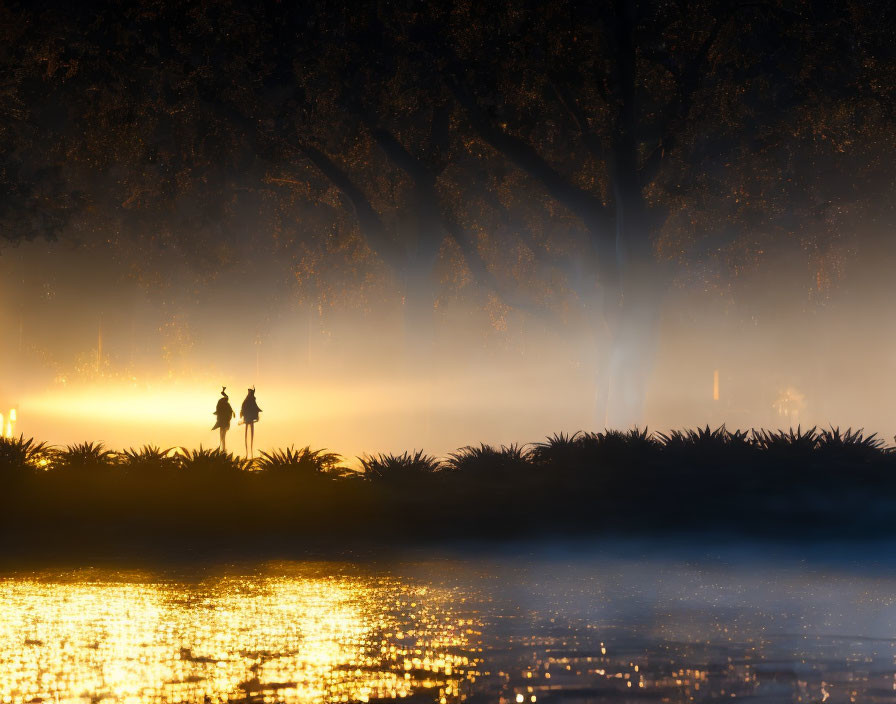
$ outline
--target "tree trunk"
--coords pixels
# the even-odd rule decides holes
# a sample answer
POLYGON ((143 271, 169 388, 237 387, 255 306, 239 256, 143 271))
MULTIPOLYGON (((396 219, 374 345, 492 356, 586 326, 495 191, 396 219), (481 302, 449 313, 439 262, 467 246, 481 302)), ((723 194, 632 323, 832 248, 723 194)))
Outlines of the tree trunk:
POLYGON ((629 188, 620 187, 617 191, 616 206, 617 263, 618 283, 615 295, 607 295, 605 308, 609 337, 609 348, 604 379, 599 381, 598 396, 598 414, 604 416, 606 427, 622 429, 644 424, 648 385, 653 369, 657 350, 662 302, 667 284, 667 271, 654 257, 651 244, 652 220, 637 184, 629 184, 629 188))
POLYGON ((408 400, 405 432, 412 436, 415 443, 427 444, 432 438, 432 408, 434 396, 433 376, 436 365, 436 339, 435 308, 438 286, 434 271, 444 233, 425 195, 417 192, 406 219, 400 226, 403 231, 402 240, 406 247, 406 259, 401 271, 403 324, 404 374, 413 395, 408 400))
POLYGON ((662 290, 652 282, 645 280, 635 295, 625 296, 614 312, 615 318, 613 325, 607 364, 607 378, 601 382, 599 393, 599 403, 604 403, 603 413, 606 427, 624 429, 643 424, 648 386, 654 365, 658 340, 662 290))
POLYGON ((434 318, 436 294, 431 261, 413 258, 403 273, 403 285, 402 300, 404 333, 404 343, 407 371, 413 374, 429 374, 433 366, 433 357, 435 350, 435 329, 434 318))

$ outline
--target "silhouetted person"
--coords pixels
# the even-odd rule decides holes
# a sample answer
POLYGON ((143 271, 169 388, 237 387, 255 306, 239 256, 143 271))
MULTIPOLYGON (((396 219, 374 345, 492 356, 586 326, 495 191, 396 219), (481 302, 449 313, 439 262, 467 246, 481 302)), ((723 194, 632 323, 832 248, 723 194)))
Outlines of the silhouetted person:
POLYGON ((214 413, 217 419, 216 423, 211 430, 219 429, 220 433, 220 441, 219 446, 221 450, 226 452, 226 433, 230 427, 231 419, 235 417, 235 413, 229 402, 229 398, 226 393, 226 387, 222 386, 221 397, 218 401, 214 413))
POLYGON ((261 410, 258 405, 255 398, 255 388, 250 388, 246 397, 241 406, 240 422, 245 424, 245 432, 246 458, 254 457, 254 425, 259 419, 259 414, 261 410), (250 441, 250 430, 251 432, 251 444, 250 441))

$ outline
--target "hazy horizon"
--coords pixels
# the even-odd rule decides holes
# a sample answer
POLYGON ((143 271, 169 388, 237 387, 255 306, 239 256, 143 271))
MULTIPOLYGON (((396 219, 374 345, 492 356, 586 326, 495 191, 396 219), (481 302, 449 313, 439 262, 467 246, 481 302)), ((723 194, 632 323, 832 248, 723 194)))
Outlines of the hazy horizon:
MULTIPOLYGON (((256 429, 258 449, 296 444, 328 447, 351 458, 360 453, 422 448, 440 455, 467 444, 539 441, 549 433, 603 429, 595 401, 595 363, 602 348, 601 332, 581 328, 590 311, 571 297, 567 319, 556 324, 507 308, 497 321, 487 295, 471 291, 446 293, 437 308, 431 346, 420 352, 402 314, 402 303, 386 279, 375 295, 353 310, 351 297, 325 305, 290 290, 287 275, 249 302, 239 298, 240 265, 209 281, 198 281, 190 269, 174 272, 163 288, 145 285, 120 266, 112 249, 60 241, 32 241, 0 251, 0 306, 7 335, 2 350, 3 381, 0 385, 0 412, 18 409, 15 431, 60 445, 92 439, 113 446, 216 446, 212 411, 223 383, 237 412, 248 387, 254 385, 264 414, 256 429)), ((648 390, 644 424, 654 429, 725 423, 731 428, 831 425, 862 427, 889 440, 896 429, 885 390, 896 384, 896 365, 889 359, 895 338, 884 323, 886 302, 873 278, 887 275, 887 249, 873 262, 845 259, 841 279, 826 290, 799 290, 811 273, 777 261, 757 270, 738 292, 687 280, 685 272, 665 299, 657 356, 648 390), (719 399, 712 399, 717 369, 719 399)), ((242 428, 234 424, 228 437, 230 449, 242 449, 242 428)))

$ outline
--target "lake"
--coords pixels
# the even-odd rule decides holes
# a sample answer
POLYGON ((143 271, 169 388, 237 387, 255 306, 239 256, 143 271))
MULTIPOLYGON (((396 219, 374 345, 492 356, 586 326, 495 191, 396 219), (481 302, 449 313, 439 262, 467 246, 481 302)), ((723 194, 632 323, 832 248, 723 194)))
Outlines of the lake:
POLYGON ((7 573, 0 581, 0 702, 364 702, 399 699, 446 704, 450 702, 713 702, 748 697, 760 702, 896 702, 896 576, 890 571, 757 557, 670 559, 661 554, 559 555, 543 549, 536 554, 398 561, 383 564, 313 561, 135 570, 92 569, 7 573))

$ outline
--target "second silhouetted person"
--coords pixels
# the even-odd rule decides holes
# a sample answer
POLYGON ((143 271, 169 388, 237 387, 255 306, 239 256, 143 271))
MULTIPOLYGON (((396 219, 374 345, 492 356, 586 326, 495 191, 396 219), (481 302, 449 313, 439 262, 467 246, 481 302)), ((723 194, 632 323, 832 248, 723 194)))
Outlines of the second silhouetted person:
POLYGON ((254 388, 249 388, 247 395, 242 404, 240 413, 241 423, 245 424, 245 434, 246 456, 250 458, 254 457, 254 425, 259 419, 259 415, 262 411, 259 407, 256 400, 254 388))

